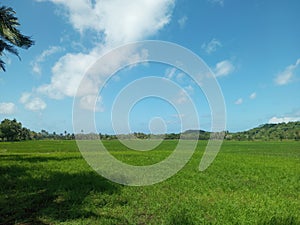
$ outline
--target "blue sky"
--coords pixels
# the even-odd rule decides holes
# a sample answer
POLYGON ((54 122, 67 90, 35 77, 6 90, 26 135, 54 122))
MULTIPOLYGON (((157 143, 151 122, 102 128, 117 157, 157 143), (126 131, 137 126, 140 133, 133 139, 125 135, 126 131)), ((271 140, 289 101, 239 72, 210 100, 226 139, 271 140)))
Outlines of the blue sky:
MULTIPOLYGON (((300 120, 300 31, 299 20, 300 2, 296 0, 280 0, 276 1, 266 0, 241 1, 235 0, 176 0, 159 0, 155 1, 143 0, 130 1, 114 0, 109 1, 99 0, 90 1, 86 0, 3 0, 1 4, 13 7, 21 24, 20 30, 35 39, 35 45, 28 50, 20 50, 21 62, 15 56, 8 54, 3 57, 7 71, 0 74, 0 119, 15 118, 31 129, 38 131, 45 129, 51 132, 72 131, 72 113, 73 99, 80 81, 87 69, 106 52, 118 46, 135 41, 148 40, 161 40, 175 43, 189 49, 200 57, 213 71, 222 90, 226 104, 227 116, 227 131, 238 131, 248 129, 264 123, 274 123, 300 120)), ((210 111, 204 95, 184 73, 164 65, 152 64, 140 65, 120 71, 111 78, 99 98, 100 105, 95 115, 98 131, 104 133, 113 133, 111 125, 111 106, 120 90, 135 79, 150 76, 158 76, 171 79, 183 88, 194 102, 199 113, 200 129, 210 130, 210 111)), ((149 121, 156 121, 158 127, 162 127, 169 132, 176 132, 180 130, 179 117, 173 107, 168 102, 153 98, 147 98, 140 102, 131 110, 129 120, 132 131, 149 132, 149 121)), ((181 103, 186 99, 179 93, 173 96, 181 103)), ((155 123, 151 125, 155 131, 155 123)), ((191 122, 190 128, 195 128, 191 122)))

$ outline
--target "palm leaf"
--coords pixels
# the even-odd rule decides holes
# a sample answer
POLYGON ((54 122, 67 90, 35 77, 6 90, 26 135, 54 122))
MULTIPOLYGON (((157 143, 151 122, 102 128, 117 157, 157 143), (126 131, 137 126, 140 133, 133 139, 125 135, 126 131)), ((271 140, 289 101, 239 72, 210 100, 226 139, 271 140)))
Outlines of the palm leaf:
MULTIPOLYGON (((32 46, 34 43, 29 36, 26 36, 22 34, 21 33, 16 27, 20 25, 13 9, 9 7, 1 6, 0 9, 0 57, 4 51, 7 51, 13 54, 14 54, 20 58, 17 50, 14 46, 26 49, 32 46)), ((4 67, 5 63, 1 59, 0 62, 0 69, 4 70, 5 71, 4 67)))

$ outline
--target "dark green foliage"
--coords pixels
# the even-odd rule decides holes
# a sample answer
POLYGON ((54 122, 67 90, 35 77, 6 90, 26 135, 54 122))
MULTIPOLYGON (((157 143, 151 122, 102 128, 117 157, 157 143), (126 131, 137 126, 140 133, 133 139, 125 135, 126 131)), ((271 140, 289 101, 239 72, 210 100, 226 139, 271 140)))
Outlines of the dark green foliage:
POLYGON ((170 140, 175 139, 179 139, 180 138, 180 134, 170 133, 171 134, 166 134, 164 138, 165 139, 167 140, 170 139, 168 140, 172 139, 170 140))
POLYGON ((247 131, 230 134, 227 137, 227 139, 240 140, 262 140, 266 141, 271 140, 300 140, 300 123, 299 121, 297 122, 282 123, 276 124, 265 124, 260 126, 256 128, 251 129, 247 131))
POLYGON ((209 132, 201 130, 188 130, 186 131, 181 134, 181 138, 185 139, 202 140, 208 140, 210 138, 211 132, 209 132))
POLYGON ((93 140, 94 139, 110 140, 114 140, 118 138, 123 139, 131 139, 132 137, 140 139, 160 139, 162 138, 166 140, 182 139, 189 140, 209 140, 212 135, 225 134, 225 140, 251 141, 258 140, 266 141, 277 140, 293 140, 300 141, 300 122, 288 122, 290 123, 270 124, 265 124, 247 131, 232 133, 225 131, 225 133, 213 133, 201 130, 188 130, 182 133, 174 133, 155 135, 145 134, 140 132, 131 134, 125 134, 117 136, 113 135, 103 134, 78 134, 76 137, 79 139, 93 140))
POLYGON ((22 127, 22 124, 14 119, 12 120, 6 119, 2 121, 0 125, 0 140, 9 141, 16 141, 27 140, 31 139, 30 136, 30 130, 22 127))
MULTIPOLYGON (((1 6, 0 9, 0 56, 2 56, 4 52, 5 51, 6 51, 15 55, 19 57, 19 55, 18 50, 14 47, 18 47, 22 48, 27 49, 33 45, 34 43, 31 39, 31 38, 22 34, 21 33, 17 28, 20 25, 18 21, 17 17, 15 17, 16 12, 11 8, 9 7, 1 6)), ((5 70, 5 63, 4 61, 0 59, 0 67, 4 72, 5 70)))
POLYGON ((293 217, 281 218, 283 217, 273 217, 268 221, 264 221, 259 224, 266 225, 299 225, 299 221, 298 223, 297 220, 293 217))
POLYGON ((44 130, 39 131, 41 132, 34 132, 27 128, 21 126, 23 125, 15 119, 11 120, 7 119, 4 119, 0 124, 0 141, 16 141, 37 140, 47 139, 62 140, 72 140, 76 139, 74 134, 70 134, 65 131, 64 134, 59 134, 59 135, 54 132, 51 134, 44 130))
MULTIPOLYGON (((79 140, 99 140, 97 139, 105 140, 128 139, 155 139, 176 140, 180 139, 191 140, 209 140, 211 135, 215 135, 219 133, 213 133, 201 130, 188 130, 182 133, 156 134, 147 134, 140 132, 135 132, 132 134, 123 134, 116 136, 116 135, 88 133, 71 134, 66 131, 63 133, 57 134, 56 132, 50 133, 46 130, 42 130, 39 132, 32 131, 26 128, 22 127, 20 123, 15 120, 4 119, 0 125, 0 141, 9 141, 32 140, 41 140, 45 139, 62 140, 74 140, 75 138, 79 140)), ((225 134, 225 140, 251 141, 258 140, 266 141, 279 140, 293 140, 300 141, 300 122, 288 122, 290 123, 270 124, 265 124, 247 131, 234 133, 226 132, 221 134, 225 134)))

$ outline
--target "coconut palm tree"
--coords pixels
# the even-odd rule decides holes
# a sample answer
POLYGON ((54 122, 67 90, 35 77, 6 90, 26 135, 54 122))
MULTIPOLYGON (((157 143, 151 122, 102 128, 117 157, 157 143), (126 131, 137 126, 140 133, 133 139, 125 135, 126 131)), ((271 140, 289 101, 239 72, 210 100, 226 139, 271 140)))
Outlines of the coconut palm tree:
MULTIPOLYGON (((22 34, 21 33, 16 27, 20 25, 17 18, 15 16, 16 12, 11 8, 9 7, 1 6, 0 9, 0 56, 4 55, 4 51, 10 52, 11 53, 15 55, 20 59, 18 51, 16 47, 27 49, 34 44, 33 40, 29 37, 22 34)), ((1 68, 4 72, 5 70, 5 63, 4 61, 0 59, 0 70, 1 68)))

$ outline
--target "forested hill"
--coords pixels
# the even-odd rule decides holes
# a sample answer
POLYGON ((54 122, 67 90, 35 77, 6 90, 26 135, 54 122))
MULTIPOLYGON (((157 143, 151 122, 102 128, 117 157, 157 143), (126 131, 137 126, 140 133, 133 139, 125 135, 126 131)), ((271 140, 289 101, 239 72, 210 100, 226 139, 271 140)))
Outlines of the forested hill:
POLYGON ((240 140, 286 140, 284 139, 293 140, 300 140, 300 121, 296 122, 283 123, 275 124, 267 124, 261 125, 258 127, 246 131, 234 133, 227 133, 226 135, 226 139, 231 140, 229 139, 240 140))

